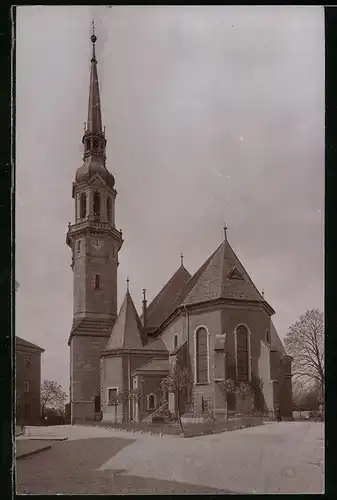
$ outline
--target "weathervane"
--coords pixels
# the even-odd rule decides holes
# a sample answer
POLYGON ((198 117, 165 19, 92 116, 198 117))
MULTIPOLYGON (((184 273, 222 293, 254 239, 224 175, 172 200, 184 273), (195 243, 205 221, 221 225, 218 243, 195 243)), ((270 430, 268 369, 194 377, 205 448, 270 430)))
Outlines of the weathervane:
POLYGON ((130 281, 128 276, 126 280, 127 286, 127 292, 129 292, 129 285, 130 281))

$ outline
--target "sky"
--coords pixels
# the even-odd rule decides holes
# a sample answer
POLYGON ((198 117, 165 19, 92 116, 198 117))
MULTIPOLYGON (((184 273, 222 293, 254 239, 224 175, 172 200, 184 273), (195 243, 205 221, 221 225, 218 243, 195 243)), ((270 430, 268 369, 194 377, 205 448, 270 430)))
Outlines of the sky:
POLYGON ((91 20, 95 19, 97 40, 96 45, 103 117, 107 139, 107 167, 117 180, 116 225, 123 230, 124 243, 119 255, 118 280, 118 300, 120 305, 126 290, 126 277, 130 276, 130 291, 140 312, 143 287, 150 302, 180 265, 180 252, 184 254, 184 265, 192 275, 222 241, 225 221, 229 241, 257 287, 276 311, 273 320, 282 339, 289 328, 308 308, 323 308, 324 230, 324 7, 310 6, 114 6, 57 6, 17 7, 16 43, 16 279, 21 284, 16 294, 16 334, 45 348, 42 358, 42 378, 59 381, 67 392, 69 388, 69 348, 67 344, 73 316, 73 280, 70 250, 65 241, 68 223, 74 221, 72 186, 76 170, 82 165, 82 136, 87 113, 91 44, 91 20))

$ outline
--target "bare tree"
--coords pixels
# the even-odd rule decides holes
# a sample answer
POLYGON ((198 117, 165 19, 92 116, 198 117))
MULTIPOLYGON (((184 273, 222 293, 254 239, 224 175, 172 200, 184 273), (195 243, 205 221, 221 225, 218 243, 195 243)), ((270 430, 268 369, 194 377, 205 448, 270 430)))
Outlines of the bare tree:
POLYGON ((181 368, 179 364, 175 364, 171 369, 169 375, 161 380, 161 388, 164 393, 168 393, 170 392, 174 394, 177 406, 177 413, 180 429, 183 433, 183 427, 181 419, 181 395, 189 391, 192 380, 190 372, 187 368, 181 368))
POLYGON ((324 328, 323 313, 317 309, 307 310, 296 323, 290 326, 284 341, 287 352, 293 357, 293 363, 292 368, 294 381, 298 383, 301 381, 303 386, 313 382, 319 383, 321 394, 324 395, 324 328))
MULTIPOLYGON (((123 400, 129 403, 130 401, 129 410, 129 414, 130 412, 130 405, 134 405, 138 407, 138 419, 140 415, 140 403, 142 398, 140 393, 138 389, 130 389, 132 390, 125 391, 123 394, 123 400)), ((129 421, 130 419, 130 413, 129 415, 129 421)), ((132 416, 135 417, 135 415, 132 416)))
POLYGON ((45 414, 45 408, 52 408, 58 410, 63 410, 66 402, 67 396, 62 387, 58 382, 54 381, 43 380, 41 387, 41 413, 44 418, 45 414))
POLYGON ((112 395, 110 396, 109 400, 109 404, 115 408, 115 423, 117 423, 117 410, 118 406, 122 404, 126 399, 126 397, 125 393, 121 392, 116 393, 118 394, 112 395))

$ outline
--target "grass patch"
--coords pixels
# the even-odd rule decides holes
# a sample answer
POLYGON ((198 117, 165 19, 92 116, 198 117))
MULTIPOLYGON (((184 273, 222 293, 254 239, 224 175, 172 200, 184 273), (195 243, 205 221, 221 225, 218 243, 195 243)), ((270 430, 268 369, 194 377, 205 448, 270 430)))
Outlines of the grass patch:
MULTIPOLYGON (((210 420, 200 423, 187 423, 183 424, 184 431, 183 433, 183 437, 194 437, 204 435, 215 434, 227 431, 232 431, 260 425, 263 425, 263 419, 260 417, 244 417, 231 420, 227 423, 223 421, 214 421, 210 420)), ((181 431, 178 422, 168 423, 137 423, 133 422, 125 423, 107 423, 97 422, 90 424, 82 422, 83 424, 97 426, 109 429, 119 429, 132 432, 133 431, 142 431, 146 433, 150 432, 154 434, 173 435, 181 436, 181 431)))

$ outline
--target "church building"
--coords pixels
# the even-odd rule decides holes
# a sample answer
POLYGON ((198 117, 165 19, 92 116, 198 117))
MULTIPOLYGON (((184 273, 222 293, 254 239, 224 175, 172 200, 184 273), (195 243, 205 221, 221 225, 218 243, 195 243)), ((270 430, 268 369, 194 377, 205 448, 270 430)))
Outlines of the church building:
MULTIPOLYGON (((144 289, 142 315, 138 315, 127 284, 125 297, 119 311, 117 311, 117 273, 119 252, 123 244, 122 231, 116 228, 115 217, 116 190, 114 177, 106 168, 106 139, 102 121, 95 45, 97 38, 93 32, 88 114, 83 140, 84 148, 83 164, 76 172, 72 188, 75 218, 74 223, 69 223, 66 241, 72 252, 74 315, 68 343, 70 347, 70 398, 72 422, 102 418, 104 422, 142 421, 162 405, 167 396, 171 412, 176 412, 176 401, 170 394, 163 396, 160 385, 161 380, 169 374, 170 368, 177 361, 190 370, 192 381, 191 393, 182 402, 185 413, 211 410, 220 416, 225 410, 225 402, 219 384, 229 378, 237 382, 251 383, 256 378, 261 381, 263 411, 273 411, 277 403, 284 418, 292 418, 291 357, 287 355, 272 321, 275 312, 255 286, 230 244, 225 228, 222 242, 193 275, 185 268, 182 256, 180 266, 148 306, 144 289), (136 391, 140 398, 137 402, 124 400, 120 405, 114 404, 120 394, 130 393, 136 391)), ((234 411, 243 407, 247 411, 252 411, 255 404, 252 397, 243 403, 235 397, 228 399, 228 408, 234 411)))

